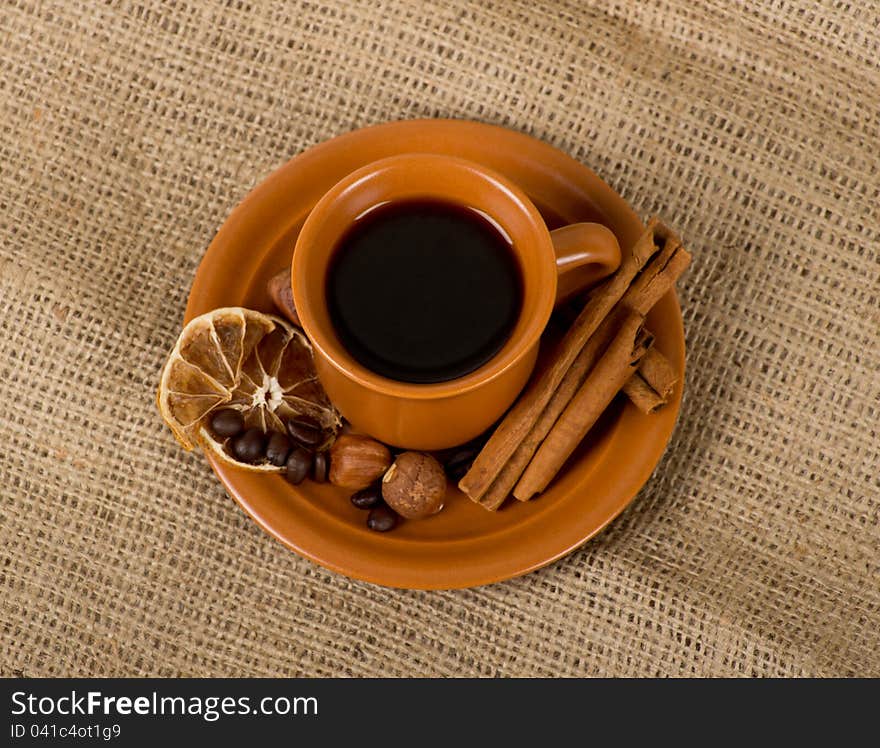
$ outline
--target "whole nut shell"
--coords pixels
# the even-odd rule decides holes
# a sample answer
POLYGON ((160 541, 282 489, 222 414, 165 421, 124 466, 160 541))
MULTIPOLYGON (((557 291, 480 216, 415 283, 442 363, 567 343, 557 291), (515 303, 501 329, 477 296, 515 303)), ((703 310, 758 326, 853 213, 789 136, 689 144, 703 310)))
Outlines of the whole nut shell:
POLYGON ((332 484, 341 487, 357 490, 365 488, 382 476, 391 464, 391 454, 385 445, 366 436, 346 434, 337 438, 330 451, 330 462, 329 479, 332 484))
POLYGON ((291 269, 289 268, 281 271, 270 279, 267 284, 267 289, 273 301, 280 311, 296 326, 302 327, 301 322, 295 308, 292 292, 291 275, 291 269))
POLYGON ((447 487, 446 475, 440 463, 431 455, 420 452, 406 452, 398 456, 391 468, 386 472, 382 482, 382 495, 388 505, 404 518, 417 519, 426 517, 436 513, 442 509, 447 487))

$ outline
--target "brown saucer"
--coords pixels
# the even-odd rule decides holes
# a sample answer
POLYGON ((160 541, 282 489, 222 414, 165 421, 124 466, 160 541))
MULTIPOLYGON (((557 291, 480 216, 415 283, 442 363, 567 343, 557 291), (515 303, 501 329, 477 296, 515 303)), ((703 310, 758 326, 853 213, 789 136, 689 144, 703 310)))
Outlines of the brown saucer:
MULTIPOLYGON (((522 575, 565 556, 598 532, 625 508, 654 470, 672 433, 680 405, 684 365, 684 338, 680 310, 674 293, 667 294, 647 317, 658 347, 682 373, 671 403, 658 413, 645 416, 619 397, 544 495, 524 504, 511 499, 498 513, 490 513, 451 488, 443 513, 424 521, 406 521, 388 535, 371 532, 365 526, 365 514, 351 505, 345 491, 308 482, 294 488, 280 477, 249 474, 209 460, 229 492, 256 523, 288 547, 326 567, 355 578, 394 587, 439 589, 471 587, 522 575)), ((429 152, 460 156, 484 164, 522 186, 552 227, 579 221, 602 222, 614 232, 623 248, 632 245, 644 226, 628 205, 589 169, 550 146, 525 135, 494 126, 455 120, 416 120, 381 125, 349 133, 316 146, 294 158, 257 186, 231 214, 209 247, 196 274, 185 315, 186 320, 216 307, 238 305, 269 311, 273 308, 264 287, 269 277, 289 264, 293 245, 306 216, 324 192, 345 175, 374 160, 404 152, 429 152)))

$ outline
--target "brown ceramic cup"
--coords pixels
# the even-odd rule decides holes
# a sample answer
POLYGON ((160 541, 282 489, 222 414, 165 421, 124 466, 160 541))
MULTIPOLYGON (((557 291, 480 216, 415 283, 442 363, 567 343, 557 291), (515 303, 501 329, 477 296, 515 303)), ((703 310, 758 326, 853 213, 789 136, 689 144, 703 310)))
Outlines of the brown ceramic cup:
POLYGON ((299 235, 292 260, 292 289, 296 310, 313 347, 317 374, 329 397, 354 428, 393 446, 425 450, 441 449, 465 443, 490 427, 508 408, 524 386, 534 366, 540 337, 556 302, 612 273, 620 263, 620 249, 612 231, 596 223, 578 223, 549 231, 536 207, 518 187, 491 170, 461 158, 417 153, 382 159, 355 171, 330 188, 310 213, 299 235), (507 342, 492 359, 476 370, 457 379, 434 384, 415 384, 396 381, 376 374, 357 362, 345 349, 333 329, 325 296, 328 264, 337 245, 355 221, 377 205, 414 199, 438 200, 474 209, 490 217, 510 239, 523 277, 523 299, 519 318, 507 342))

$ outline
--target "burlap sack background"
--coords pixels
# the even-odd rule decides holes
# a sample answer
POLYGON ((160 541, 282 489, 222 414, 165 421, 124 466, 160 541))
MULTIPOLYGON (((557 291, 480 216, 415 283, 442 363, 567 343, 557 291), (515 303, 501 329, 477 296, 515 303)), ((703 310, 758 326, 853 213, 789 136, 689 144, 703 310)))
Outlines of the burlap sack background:
POLYGON ((0 675, 880 675, 880 449, 876 424, 880 415, 880 13, 873 3, 662 1, 644 3, 460 2, 176 2, 42 3, 13 0, 0 9, 0 394, 0 675), (420 116, 455 116, 503 124, 547 140, 597 170, 645 216, 658 210, 684 234, 696 260, 680 290, 689 347, 688 389, 675 439, 648 486, 610 530, 560 563, 522 579, 466 592, 395 592, 351 581, 300 559, 269 539, 229 500, 201 458, 181 452, 159 420, 152 401, 157 372, 178 332, 188 288, 204 249, 230 210, 272 169, 309 145, 369 123, 420 116))

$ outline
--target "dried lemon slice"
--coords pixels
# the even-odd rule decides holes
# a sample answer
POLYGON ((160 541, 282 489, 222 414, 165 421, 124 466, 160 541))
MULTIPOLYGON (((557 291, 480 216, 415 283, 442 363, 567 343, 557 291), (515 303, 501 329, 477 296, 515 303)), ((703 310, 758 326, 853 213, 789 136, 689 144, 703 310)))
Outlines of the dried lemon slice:
POLYGON ((276 472, 282 469, 267 463, 249 464, 236 460, 228 450, 226 440, 216 437, 207 426, 210 413, 220 407, 240 410, 247 428, 259 427, 263 432, 284 431, 286 421, 296 416, 308 416, 319 423, 330 442, 340 426, 340 419, 317 379, 313 364, 311 345, 303 334, 281 318, 239 307, 217 309, 193 319, 183 329, 163 369, 157 396, 158 407, 164 420, 183 447, 189 451, 198 443, 224 461, 252 471, 276 472))

